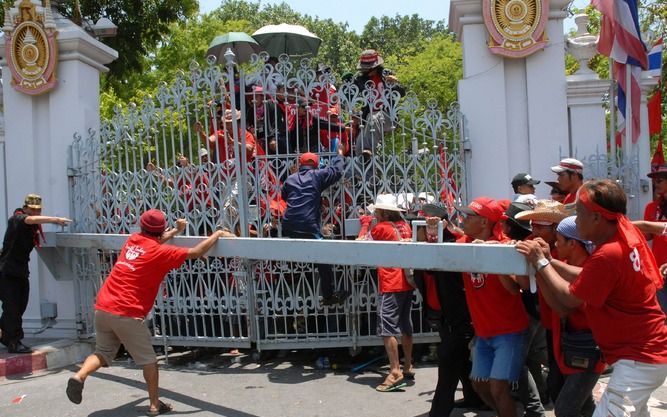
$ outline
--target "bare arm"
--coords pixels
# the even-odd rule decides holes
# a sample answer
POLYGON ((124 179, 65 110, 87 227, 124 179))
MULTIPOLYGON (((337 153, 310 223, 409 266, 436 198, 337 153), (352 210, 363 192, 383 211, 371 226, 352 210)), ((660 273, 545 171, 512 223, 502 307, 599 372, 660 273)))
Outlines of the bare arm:
POLYGON ((652 239, 656 235, 662 235, 667 229, 667 222, 657 222, 651 221, 639 220, 632 222, 638 229, 644 233, 647 239, 652 239))
POLYGON ((38 224, 46 224, 48 223, 53 224, 57 224, 61 226, 64 226, 71 222, 72 220, 68 218, 37 215, 35 216, 28 216, 24 219, 25 224, 31 225, 38 224))
POLYGON ((194 247, 189 249, 186 259, 194 259, 199 258, 205 255, 214 245, 220 237, 237 237, 230 232, 226 230, 216 230, 212 235, 208 237, 203 241, 198 244, 194 247))
MULTIPOLYGON (((582 300, 573 295, 570 291, 570 283, 561 276, 554 267, 550 263, 540 271, 542 288, 551 291, 558 302, 568 309, 574 309, 578 307, 582 304, 582 300)), ((526 256, 529 262, 535 265, 542 259, 546 259, 542 248, 537 240, 525 241, 517 243, 516 248, 519 252, 526 256)))
POLYGON ((503 286, 509 293, 514 295, 518 294, 520 290, 520 284, 516 281, 516 277, 512 275, 499 275, 500 282, 503 286))
POLYGON ((183 219, 178 219, 176 222, 176 227, 174 228, 169 229, 165 231, 160 239, 160 243, 163 243, 171 239, 184 230, 187 224, 187 220, 183 219))
POLYGON ((559 275, 565 280, 569 283, 574 282, 580 273, 582 269, 581 267, 577 266, 570 265, 564 262, 558 260, 552 259, 551 264, 559 275))

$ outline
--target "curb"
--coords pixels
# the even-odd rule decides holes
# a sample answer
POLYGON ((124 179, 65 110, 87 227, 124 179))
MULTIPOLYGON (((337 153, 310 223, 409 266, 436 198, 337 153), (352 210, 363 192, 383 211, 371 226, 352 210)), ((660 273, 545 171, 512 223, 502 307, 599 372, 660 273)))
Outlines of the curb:
POLYGON ((34 351, 31 355, 23 354, 11 354, 4 352, 0 353, 0 377, 8 377, 23 374, 29 374, 41 370, 49 370, 61 368, 81 362, 90 354, 94 351, 94 342, 64 339, 42 345, 35 346, 34 351))

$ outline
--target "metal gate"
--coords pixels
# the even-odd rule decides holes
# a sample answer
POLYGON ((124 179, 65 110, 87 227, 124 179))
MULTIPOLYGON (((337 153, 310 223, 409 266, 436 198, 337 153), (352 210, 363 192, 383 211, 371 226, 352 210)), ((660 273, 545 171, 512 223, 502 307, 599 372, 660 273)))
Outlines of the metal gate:
MULTIPOLYGON (((71 147, 70 176, 73 223, 72 233, 123 234, 136 231, 138 217, 146 208, 159 208, 167 214, 170 223, 181 217, 189 221, 187 236, 205 235, 222 225, 242 236, 281 237, 281 183, 295 167, 300 150, 319 152, 321 164, 326 165, 338 146, 345 146, 347 158, 344 179, 323 194, 322 221, 326 239, 348 239, 356 237, 360 217, 378 193, 395 193, 408 212, 416 212, 426 201, 443 201, 450 205, 466 201, 466 145, 463 117, 455 103, 444 114, 433 102, 421 103, 412 92, 405 93, 397 86, 360 84, 353 79, 339 80, 333 73, 316 73, 308 59, 294 63, 285 56, 270 64, 266 55, 261 55, 241 67, 230 61, 225 66, 193 64, 187 73, 180 73, 171 85, 160 85, 154 97, 147 96, 141 104, 116 109, 113 118, 102 121, 100 132, 91 131, 76 136, 71 147)), ((374 268, 343 266, 334 267, 337 286, 352 291, 353 297, 342 307, 322 307, 319 302, 318 280, 312 264, 254 260, 250 252, 246 258, 213 258, 191 261, 169 274, 157 298, 152 317, 154 335, 166 344, 246 347, 254 343, 259 348, 347 346, 382 344, 375 334, 377 281, 374 268)), ((80 310, 80 334, 94 333, 92 317, 95 294, 114 263, 117 252, 96 249, 76 251, 76 287, 80 310)), ((413 306, 416 341, 435 338, 427 324, 420 295, 416 291, 413 306)))

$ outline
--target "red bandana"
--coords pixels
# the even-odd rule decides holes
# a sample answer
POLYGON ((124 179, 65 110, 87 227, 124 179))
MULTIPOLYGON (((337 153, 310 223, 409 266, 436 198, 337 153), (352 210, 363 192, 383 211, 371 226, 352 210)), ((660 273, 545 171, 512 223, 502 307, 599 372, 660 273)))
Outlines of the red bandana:
POLYGON ((652 281, 659 290, 663 285, 663 280, 655 260, 642 233, 638 230, 626 216, 621 213, 612 212, 602 207, 593 201, 585 188, 581 187, 578 193, 578 200, 590 211, 601 214, 604 219, 611 220, 616 220, 621 238, 630 248, 638 251, 643 266, 642 270, 644 275, 652 281))

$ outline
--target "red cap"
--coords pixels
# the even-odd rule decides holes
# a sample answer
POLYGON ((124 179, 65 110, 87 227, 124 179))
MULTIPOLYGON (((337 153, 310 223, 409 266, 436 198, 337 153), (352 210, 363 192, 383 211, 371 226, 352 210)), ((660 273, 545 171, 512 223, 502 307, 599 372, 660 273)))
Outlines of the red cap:
POLYGON ((466 207, 457 206, 457 210, 467 214, 475 214, 486 218, 494 222, 498 222, 501 218, 504 212, 504 211, 501 205, 493 199, 488 197, 477 197, 466 207))
POLYGON ((301 155, 299 159, 299 164, 303 166, 309 165, 310 166, 317 167, 319 164, 319 159, 318 155, 315 154, 310 152, 306 152, 301 155))
POLYGON ((151 209, 146 211, 141 215, 140 220, 140 224, 142 229, 148 232, 157 234, 165 231, 167 225, 166 218, 163 212, 159 210, 155 209, 151 209))

